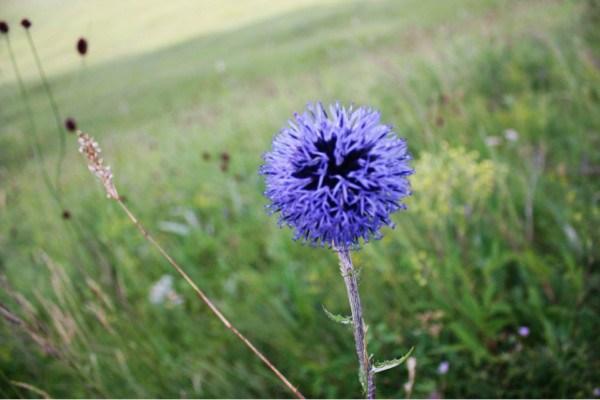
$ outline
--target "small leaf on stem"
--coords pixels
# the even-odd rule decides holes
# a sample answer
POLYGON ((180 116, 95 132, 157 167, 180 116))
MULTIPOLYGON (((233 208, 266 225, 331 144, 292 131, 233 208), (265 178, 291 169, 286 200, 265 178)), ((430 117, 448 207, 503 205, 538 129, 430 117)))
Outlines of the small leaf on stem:
POLYGON ((376 363, 374 363, 371 369, 371 373, 376 373, 393 368, 403 363, 410 357, 414 350, 414 345, 407 354, 400 358, 376 363))
POLYGON ((354 322, 352 322, 352 317, 345 317, 341 315, 336 315, 330 312, 323 306, 322 307, 327 316, 332 320, 337 323, 348 325, 350 325, 354 322))
POLYGON ((342 273, 342 277, 353 276, 351 275, 356 275, 357 281, 359 281, 358 283, 363 280, 362 279, 361 274, 363 265, 361 264, 358 269, 354 268, 346 273, 345 275, 343 274, 342 273))

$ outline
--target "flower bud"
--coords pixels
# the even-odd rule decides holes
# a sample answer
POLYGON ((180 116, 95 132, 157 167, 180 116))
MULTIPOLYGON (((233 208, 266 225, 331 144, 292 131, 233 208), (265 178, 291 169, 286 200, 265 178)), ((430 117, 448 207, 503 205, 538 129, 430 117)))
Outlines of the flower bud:
POLYGON ((80 38, 77 43, 77 50, 80 55, 83 56, 87 53, 88 46, 87 42, 84 38, 80 38))

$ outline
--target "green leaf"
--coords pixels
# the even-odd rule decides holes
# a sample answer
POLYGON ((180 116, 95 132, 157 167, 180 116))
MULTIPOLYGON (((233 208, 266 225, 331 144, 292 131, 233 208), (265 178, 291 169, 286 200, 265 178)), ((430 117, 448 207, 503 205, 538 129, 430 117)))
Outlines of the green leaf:
POLYGON ((493 303, 493 299, 496 293, 497 287, 494 282, 495 281, 491 280, 487 282, 483 291, 482 302, 483 308, 488 309, 493 303))
POLYGON ((345 317, 341 315, 337 315, 333 314, 327 310, 323 305, 322 307, 327 316, 332 320, 337 323, 348 325, 350 325, 354 322, 352 322, 352 317, 345 317))
POLYGON ((471 294, 466 290, 457 306, 464 314, 466 318, 470 319, 477 328, 481 329, 483 328, 485 319, 483 311, 477 299, 471 294))
POLYGON ((358 282, 360 285, 360 281, 362 281, 362 277, 361 275, 363 266, 361 264, 358 269, 355 268, 348 272, 346 275, 342 274, 343 278, 344 277, 355 275, 356 275, 357 280, 357 284, 358 282))
POLYGON ((453 331, 460 340, 460 341, 465 347, 471 351, 476 366, 478 366, 482 360, 489 357, 490 355, 484 344, 470 326, 467 325, 461 322, 454 322, 448 325, 449 329, 453 331))
POLYGON ((394 359, 386 361, 376 363, 375 362, 371 368, 371 373, 376 373, 393 368, 397 366, 402 364, 410 357, 414 350, 414 345, 406 355, 398 359, 394 359))
POLYGON ((497 302, 493 304, 492 304, 488 312, 490 316, 491 315, 511 315, 513 311, 509 304, 505 302, 497 302))

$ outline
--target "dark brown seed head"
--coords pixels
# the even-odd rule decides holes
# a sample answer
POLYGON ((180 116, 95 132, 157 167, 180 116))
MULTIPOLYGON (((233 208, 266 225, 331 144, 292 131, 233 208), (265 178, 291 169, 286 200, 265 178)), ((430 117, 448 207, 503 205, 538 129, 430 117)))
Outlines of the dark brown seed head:
POLYGON ((87 42, 84 38, 80 38, 77 43, 77 50, 80 55, 84 56, 87 52, 88 46, 87 42))
POLYGON ((75 120, 71 118, 67 118, 64 123, 65 127, 68 131, 72 132, 76 131, 77 127, 75 120))
POLYGON ((30 28, 32 24, 28 19, 24 18, 23 20, 22 18, 21 24, 25 29, 29 29, 30 28))
POLYGON ((0 32, 4 34, 7 34, 9 32, 9 28, 8 24, 4 21, 0 21, 0 32))
POLYGON ((64 210, 62 214, 63 219, 70 219, 71 215, 71 214, 68 210, 64 210))
POLYGON ((204 152, 202 155, 202 158, 205 160, 209 160, 210 158, 210 154, 208 152, 204 152))
POLYGON ((446 106, 450 104, 450 97, 448 95, 444 94, 441 97, 442 103, 446 106))
POLYGON ((221 159, 226 163, 230 161, 230 156, 227 152, 223 152, 221 155, 221 159))

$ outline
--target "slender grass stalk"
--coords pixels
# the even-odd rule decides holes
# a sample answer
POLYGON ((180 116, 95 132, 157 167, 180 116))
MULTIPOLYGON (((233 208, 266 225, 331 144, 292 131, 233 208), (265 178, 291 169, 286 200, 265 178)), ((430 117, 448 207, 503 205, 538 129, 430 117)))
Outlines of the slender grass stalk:
MULTIPOLYGON (((37 126, 35 122, 34 114, 24 82, 21 75, 8 33, 8 28, 6 32, 2 31, 2 36, 5 36, 11 61, 16 77, 29 125, 29 132, 32 136, 32 140, 26 132, 24 135, 25 139, 32 150, 45 185, 60 209, 64 212, 67 208, 60 193, 59 185, 60 171, 60 164, 64 156, 64 151, 61 150, 57 166, 57 172, 55 185, 53 185, 44 162, 43 154, 37 133, 37 126)), ((45 75, 38 55, 29 32, 31 24, 28 20, 21 23, 25 29, 38 66, 38 69, 50 100, 61 140, 61 149, 64 149, 64 132, 61 123, 60 113, 45 75)), ((124 302, 124 296, 113 275, 113 270, 103 257, 101 257, 101 253, 96 242, 82 227, 79 222, 75 219, 75 224, 70 226, 78 237, 83 236, 87 237, 85 242, 94 248, 93 250, 97 256, 103 260, 103 265, 109 274, 109 278, 112 286, 117 292, 122 302, 124 302)))
POLYGON ((356 349, 359 360, 359 370, 362 378, 364 376, 365 388, 368 399, 375 399, 375 388, 374 375, 371 371, 369 357, 367 352, 366 331, 367 330, 363 320, 361 303, 359 295, 357 277, 357 272, 353 265, 349 250, 338 250, 340 270, 345 282, 351 309, 356 349))
POLYGON ((114 199, 140 231, 177 271, 186 281, 224 325, 229 329, 245 343, 276 375, 294 394, 297 398, 301 399, 305 398, 297 388, 293 386, 283 374, 240 332, 227 319, 184 271, 142 226, 132 213, 124 204, 120 198, 114 185, 113 176, 110 172, 110 167, 103 165, 103 159, 99 158, 100 150, 97 143, 92 140, 89 136, 78 130, 79 142, 81 146, 79 151, 87 156, 89 169, 96 174, 107 191, 108 197, 114 199))
POLYGON ((59 194, 56 188, 52 184, 46 168, 44 164, 43 156, 37 135, 37 126, 36 126, 32 108, 29 99, 12 47, 9 35, 5 35, 8 50, 13 68, 14 69, 21 96, 25 109, 29 126, 29 131, 34 140, 30 140, 29 136, 25 133, 24 135, 26 140, 31 147, 37 164, 45 184, 51 194, 62 208, 62 202, 59 194))
POLYGON ((44 71, 36 48, 31 34, 28 27, 25 30, 28 41, 36 62, 37 68, 51 106, 56 122, 57 131, 59 135, 60 141, 59 155, 56 167, 55 176, 55 188, 58 193, 60 193, 60 180, 62 164, 66 153, 66 142, 65 133, 62 126, 62 121, 59 110, 47 78, 44 71))
MULTIPOLYGON (((18 65, 12 46, 8 32, 2 35, 5 37, 9 54, 16 78, 23 104, 29 127, 29 131, 24 133, 25 140, 31 148, 37 165, 45 185, 60 209, 64 211, 67 208, 59 191, 53 184, 48 173, 44 160, 44 156, 42 150, 37 133, 37 127, 32 106, 21 74, 18 65)), ((75 219, 75 225, 71 226, 75 231, 76 236, 83 236, 87 237, 85 242, 91 245, 97 256, 101 254, 95 241, 81 226, 79 222, 75 219)), ((115 282, 114 278, 110 275, 111 284, 117 291, 122 301, 124 298, 123 293, 115 282)), ((106 270, 110 270, 110 266, 106 267, 108 263, 104 262, 106 270)))
POLYGON ((23 382, 11 380, 9 382, 14 385, 28 390, 33 392, 46 399, 51 399, 51 396, 46 392, 30 384, 23 382))
POLYGON ((51 399, 50 395, 44 391, 30 384, 24 383, 26 382, 22 382, 11 380, 9 380, 9 383, 16 386, 33 392, 46 399, 51 399))
MULTIPOLYGON (((97 396, 103 398, 107 398, 108 394, 94 382, 85 370, 85 368, 80 368, 78 363, 73 360, 60 346, 54 346, 49 337, 47 328, 44 325, 37 317, 34 317, 36 324, 31 324, 17 315, 5 304, 0 301, 0 317, 17 326, 25 332, 35 344, 36 344, 46 353, 58 359, 74 370, 83 380, 85 386, 97 396)), ((14 291, 10 286, 6 280, 0 279, 0 287, 19 303, 14 291)))

